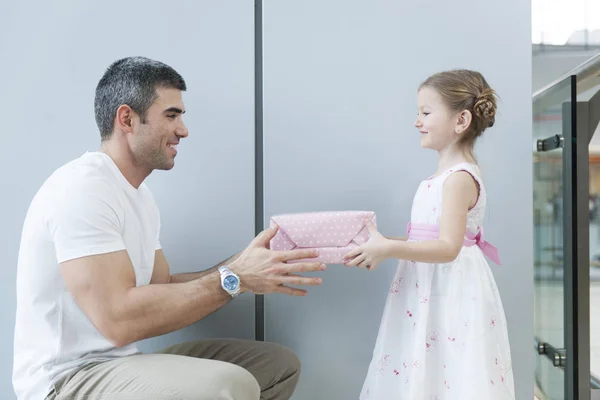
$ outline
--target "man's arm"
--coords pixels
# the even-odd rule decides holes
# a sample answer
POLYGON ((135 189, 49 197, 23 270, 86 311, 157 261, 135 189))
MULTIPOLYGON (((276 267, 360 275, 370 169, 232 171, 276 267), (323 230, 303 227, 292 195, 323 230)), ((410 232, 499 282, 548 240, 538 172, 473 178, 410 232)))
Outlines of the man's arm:
MULTIPOLYGON (((207 272, 199 278, 179 283, 136 286, 136 275, 121 234, 123 212, 118 197, 114 195, 111 184, 100 179, 88 180, 73 183, 69 190, 58 191, 53 210, 47 217, 47 225, 55 247, 57 260, 66 286, 78 306, 99 332, 116 346, 124 346, 133 342, 178 330, 203 318, 228 303, 232 297, 221 286, 219 272, 207 272)), ((265 293, 277 292, 303 296, 307 291, 286 286, 291 285, 320 285, 320 279, 312 277, 303 277, 297 273, 318 271, 324 268, 319 262, 304 262, 288 265, 287 261, 314 258, 318 254, 311 250, 295 250, 287 252, 274 252, 265 248, 277 231, 270 229, 258 235, 232 264, 231 269, 237 271, 241 281, 240 292, 265 293)), ((168 264, 161 251, 158 255, 158 261, 161 266, 155 280, 167 282, 170 276, 168 264)))
MULTIPOLYGON (((60 264, 66 286, 78 305, 102 335, 115 345, 121 347, 133 342, 175 331, 196 322, 227 304, 232 298, 221 288, 219 272, 213 272, 188 282, 167 284, 151 284, 137 287, 134 270, 126 250, 73 259, 60 264)), ((306 249, 283 252, 272 252, 264 247, 275 234, 275 230, 267 230, 257 237, 230 266, 241 278, 241 291, 264 294, 277 292, 292 295, 305 295, 307 291, 286 285, 320 285, 321 279, 312 277, 301 277, 298 273, 325 270, 325 265, 313 262, 304 262, 287 265, 288 261, 312 258, 318 255, 315 251, 306 249)))
POLYGON ((70 260, 61 264, 61 270, 68 289, 79 306, 103 336, 119 347, 144 339, 165 334, 185 327, 205 317, 228 303, 231 298, 220 286, 220 277, 218 273, 209 273, 197 279, 182 283, 176 283, 168 285, 152 284, 136 287, 135 273, 127 252, 124 250, 115 252, 70 260))
MULTIPOLYGON (((47 225, 55 247, 60 270, 67 288, 79 307, 100 333, 117 346, 123 346, 132 342, 177 330, 203 318, 224 305, 230 300, 230 296, 221 288, 219 274, 208 274, 200 279, 186 283, 167 285, 152 284, 136 287, 136 278, 134 269, 121 234, 123 213, 122 207, 110 182, 101 179, 74 182, 68 190, 57 191, 54 207, 47 217, 47 225)), ((168 266, 161 251, 157 258, 163 266, 156 275, 156 280, 165 281, 169 278, 168 266)))
POLYGON ((182 283, 201 278, 212 273, 218 272, 218 268, 223 265, 227 265, 232 263, 240 257, 241 251, 236 254, 208 269, 202 271, 189 273, 182 273, 170 275, 169 272, 169 267, 165 257, 161 250, 157 250, 157 255, 155 258, 155 262, 153 276, 154 281, 154 274, 163 275, 165 274, 161 271, 167 270, 168 283, 182 283), (158 254, 160 251, 160 257, 158 254))

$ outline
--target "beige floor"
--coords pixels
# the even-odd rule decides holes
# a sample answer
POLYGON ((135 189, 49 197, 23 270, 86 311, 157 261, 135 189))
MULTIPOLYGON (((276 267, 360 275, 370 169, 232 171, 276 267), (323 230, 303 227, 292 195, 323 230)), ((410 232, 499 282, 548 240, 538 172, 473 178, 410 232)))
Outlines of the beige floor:
MULTIPOLYGON (((535 293, 535 333, 538 338, 558 348, 563 348, 563 300, 564 302, 562 284, 545 282, 536 284, 535 293)), ((592 282, 590 286, 590 368, 593 375, 600 376, 600 282, 592 282)), ((537 356, 536 365, 536 378, 538 389, 547 394, 549 399, 562 399, 562 375, 560 370, 552 366, 548 360, 537 356)))

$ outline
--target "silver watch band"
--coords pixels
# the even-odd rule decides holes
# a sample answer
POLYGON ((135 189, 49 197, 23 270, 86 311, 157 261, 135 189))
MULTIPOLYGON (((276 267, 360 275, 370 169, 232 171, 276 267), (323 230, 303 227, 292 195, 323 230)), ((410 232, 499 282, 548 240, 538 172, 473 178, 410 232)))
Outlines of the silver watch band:
POLYGON ((222 266, 218 268, 221 278, 221 285, 222 289, 226 291, 233 298, 235 298, 239 296, 240 292, 240 286, 241 284, 239 276, 231 271, 227 266, 222 266), (224 281, 227 276, 231 276, 231 275, 235 276, 238 281, 238 284, 235 290, 227 289, 224 284, 224 281))

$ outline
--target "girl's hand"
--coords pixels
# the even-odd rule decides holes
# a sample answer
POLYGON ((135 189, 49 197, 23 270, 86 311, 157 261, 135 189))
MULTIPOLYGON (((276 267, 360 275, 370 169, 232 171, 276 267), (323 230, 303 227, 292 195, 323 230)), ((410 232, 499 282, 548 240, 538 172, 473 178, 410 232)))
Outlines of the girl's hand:
POLYGON ((345 265, 348 266, 366 267, 369 269, 373 269, 382 261, 387 257, 390 239, 388 239, 378 232, 376 228, 370 220, 367 220, 365 224, 369 230, 370 238, 366 243, 347 253, 344 257, 345 265))

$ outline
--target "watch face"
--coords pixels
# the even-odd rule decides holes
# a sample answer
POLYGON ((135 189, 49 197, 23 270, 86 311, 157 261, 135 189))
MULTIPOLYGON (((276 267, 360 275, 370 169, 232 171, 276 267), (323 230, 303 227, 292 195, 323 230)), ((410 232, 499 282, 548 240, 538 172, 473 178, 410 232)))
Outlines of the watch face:
POLYGON ((234 276, 230 275, 226 277, 225 277, 223 281, 223 284, 226 290, 236 290, 239 284, 239 279, 234 276))

